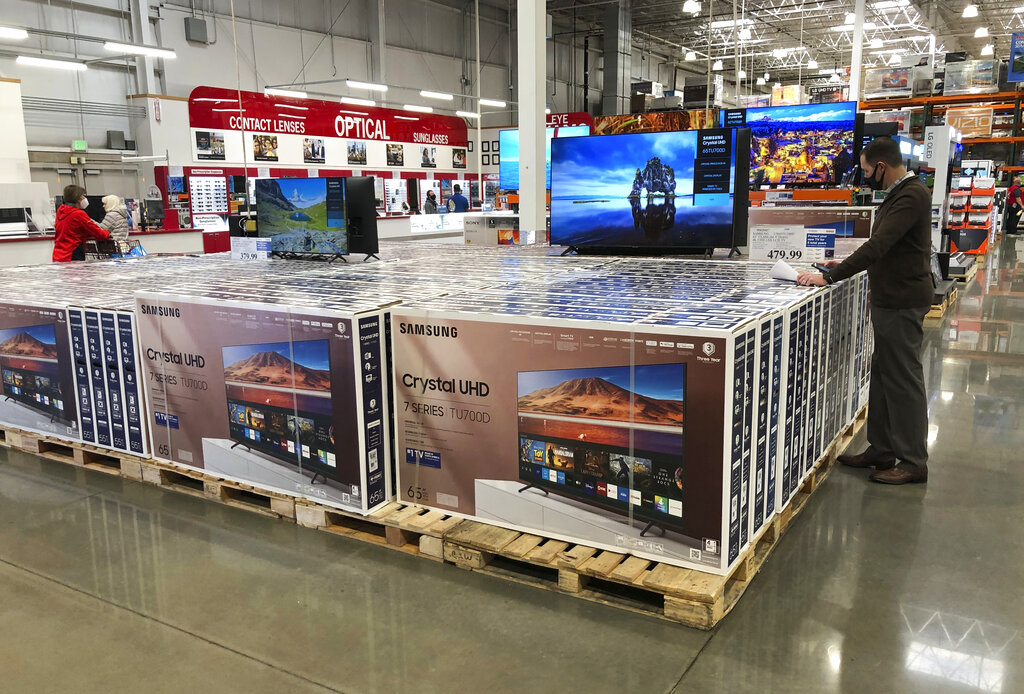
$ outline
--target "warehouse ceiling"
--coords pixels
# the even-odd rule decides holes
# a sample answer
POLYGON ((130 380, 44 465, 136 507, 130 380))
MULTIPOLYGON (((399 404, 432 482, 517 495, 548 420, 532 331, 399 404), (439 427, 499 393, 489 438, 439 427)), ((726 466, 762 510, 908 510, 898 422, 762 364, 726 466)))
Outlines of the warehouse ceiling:
MULTIPOLYGON (((723 59, 725 75, 735 74, 736 39, 739 43, 740 65, 752 81, 767 71, 773 80, 828 80, 830 71, 851 65, 854 0, 736 0, 691 0, 684 5, 683 0, 632 0, 633 48, 667 57, 683 68, 703 75, 714 60, 723 59), (691 62, 684 59, 692 51, 691 62)), ((993 44, 995 58, 1007 58, 1011 33, 1024 30, 1024 0, 972 0, 979 12, 973 19, 961 16, 969 0, 865 0, 864 65, 896 64, 908 56, 929 55, 934 34, 936 55, 962 50, 977 58, 986 44, 993 44), (976 29, 986 27, 989 37, 974 38, 976 29)), ((547 11, 554 17, 556 35, 601 35, 604 14, 614 2, 595 0, 548 0, 547 11)))

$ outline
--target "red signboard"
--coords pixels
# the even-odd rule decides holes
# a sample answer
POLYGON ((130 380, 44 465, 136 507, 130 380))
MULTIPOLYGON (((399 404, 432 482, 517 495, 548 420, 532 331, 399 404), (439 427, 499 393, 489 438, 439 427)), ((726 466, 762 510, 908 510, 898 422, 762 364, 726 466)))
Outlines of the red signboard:
POLYGON ((328 137, 461 147, 466 147, 468 142, 466 122, 458 117, 414 112, 385 108, 358 106, 322 100, 276 96, 214 87, 196 87, 189 96, 189 121, 192 128, 328 137))
POLYGON ((582 126, 584 125, 593 127, 594 119, 589 113, 583 112, 571 112, 569 113, 555 113, 546 115, 546 127, 561 127, 582 126))

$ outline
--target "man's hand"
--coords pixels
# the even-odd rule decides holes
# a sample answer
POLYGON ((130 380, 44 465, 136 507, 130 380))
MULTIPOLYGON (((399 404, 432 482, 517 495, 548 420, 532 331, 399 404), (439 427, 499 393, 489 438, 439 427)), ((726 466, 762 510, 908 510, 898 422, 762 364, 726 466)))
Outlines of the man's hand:
POLYGON ((797 280, 797 284, 803 286, 826 286, 827 282, 824 277, 824 276, 816 272, 809 273, 799 273, 797 280))
POLYGON ((832 269, 839 266, 842 261, 833 259, 834 260, 827 260, 821 263, 820 264, 830 269, 832 269))

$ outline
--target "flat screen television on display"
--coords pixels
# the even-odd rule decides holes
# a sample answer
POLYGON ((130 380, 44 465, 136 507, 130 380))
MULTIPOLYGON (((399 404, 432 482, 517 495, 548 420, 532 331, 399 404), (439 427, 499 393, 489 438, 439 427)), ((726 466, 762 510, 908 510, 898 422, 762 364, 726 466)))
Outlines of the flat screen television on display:
POLYGON ((10 328, 0 330, 0 375, 2 379, 2 391, 5 398, 16 401, 36 410, 60 419, 65 419, 65 395, 62 391, 57 353, 55 328, 53 324, 38 325, 10 328))
POLYGON ((712 129, 555 139, 552 144, 552 176, 550 234, 551 245, 565 245, 581 252, 602 252, 629 248, 644 252, 681 252, 734 246, 735 230, 745 230, 748 199, 747 174, 749 132, 741 129, 712 129))
POLYGON ((755 108, 746 109, 742 117, 738 111, 723 111, 721 118, 729 117, 729 123, 750 129, 750 183, 755 186, 780 184, 790 186, 824 185, 836 183, 857 163, 860 142, 856 139, 857 117, 855 102, 834 103, 755 108))
POLYGON ((518 372, 519 480, 525 484, 626 515, 631 514, 652 524, 681 526, 685 462, 683 458, 686 375, 685 363, 660 364, 518 372))
POLYGON ((255 191, 258 235, 271 238, 271 251, 283 256, 314 255, 343 255, 349 253, 346 214, 344 177, 326 178, 268 178, 255 180, 255 191))
POLYGON ((364 176, 362 177, 350 177, 345 179, 345 197, 349 237, 349 252, 373 255, 379 251, 377 228, 377 218, 375 186, 374 176, 364 176))
POLYGON ((327 340, 300 341, 229 346, 222 348, 230 437, 235 443, 297 467, 331 479, 335 478, 337 468, 332 409, 329 344, 327 340))
MULTIPOLYGON (((499 185, 502 190, 519 190, 519 130, 500 130, 499 135, 499 185)), ((590 136, 590 126, 583 126, 569 126, 554 128, 546 128, 546 155, 545 187, 550 190, 551 184, 552 139, 559 138, 590 136)))

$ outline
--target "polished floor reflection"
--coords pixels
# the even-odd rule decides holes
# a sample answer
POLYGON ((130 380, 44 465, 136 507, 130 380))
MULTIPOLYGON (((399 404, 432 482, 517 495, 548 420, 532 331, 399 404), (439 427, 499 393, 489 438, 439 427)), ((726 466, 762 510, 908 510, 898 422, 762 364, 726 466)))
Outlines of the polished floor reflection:
POLYGON ((735 610, 715 631, 705 633, 513 584, 124 480, 0 449, 0 669, 3 692, 215 691, 274 692, 887 692, 1024 692, 1024 594, 1021 590, 1024 459, 1024 239, 1004 241, 942 325, 928 330, 924 357, 931 401, 931 476, 928 485, 889 487, 869 483, 866 472, 837 469, 799 518, 735 610))

